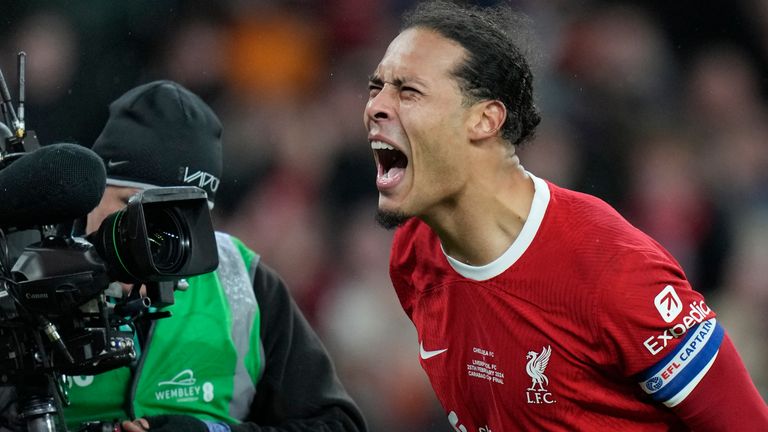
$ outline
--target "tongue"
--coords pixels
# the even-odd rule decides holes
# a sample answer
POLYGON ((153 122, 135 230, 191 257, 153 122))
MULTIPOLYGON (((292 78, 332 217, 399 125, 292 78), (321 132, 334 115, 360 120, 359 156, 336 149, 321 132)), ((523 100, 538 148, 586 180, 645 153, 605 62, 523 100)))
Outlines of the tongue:
POLYGON ((405 172, 405 168, 393 167, 387 171, 382 173, 377 174, 376 184, 379 189, 386 189, 391 188, 397 186, 403 178, 405 172))

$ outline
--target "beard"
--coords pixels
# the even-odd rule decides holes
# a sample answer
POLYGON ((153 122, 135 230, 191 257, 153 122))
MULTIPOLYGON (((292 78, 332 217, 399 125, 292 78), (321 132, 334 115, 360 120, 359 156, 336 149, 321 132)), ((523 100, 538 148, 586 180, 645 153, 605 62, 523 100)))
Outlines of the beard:
POLYGON ((412 216, 399 212, 395 212, 378 209, 376 216, 376 221, 384 228, 388 230, 392 230, 403 224, 412 217, 412 216))

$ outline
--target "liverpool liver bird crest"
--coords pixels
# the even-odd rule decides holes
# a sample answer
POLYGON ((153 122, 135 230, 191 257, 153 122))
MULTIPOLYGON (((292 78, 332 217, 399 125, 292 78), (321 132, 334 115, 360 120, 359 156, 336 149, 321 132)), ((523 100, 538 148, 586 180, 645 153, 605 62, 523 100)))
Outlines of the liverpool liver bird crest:
POLYGON ((527 390, 542 391, 546 391, 544 384, 548 385, 548 379, 544 373, 551 355, 551 346, 542 347, 542 352, 537 354, 535 351, 529 351, 526 357, 528 360, 526 367, 526 371, 532 379, 532 386, 527 390), (539 389, 534 389, 538 383, 539 389))

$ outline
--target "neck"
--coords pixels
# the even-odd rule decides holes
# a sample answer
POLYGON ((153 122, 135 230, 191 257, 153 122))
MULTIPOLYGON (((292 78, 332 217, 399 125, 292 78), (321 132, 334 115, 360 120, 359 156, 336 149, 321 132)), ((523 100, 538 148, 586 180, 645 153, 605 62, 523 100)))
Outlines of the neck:
POLYGON ((478 176, 468 190, 450 206, 427 216, 422 218, 437 234, 446 253, 453 258, 470 265, 478 266, 488 264, 503 254, 518 237, 526 221, 531 208, 534 192, 533 181, 518 162, 517 156, 513 156, 503 171, 478 176))

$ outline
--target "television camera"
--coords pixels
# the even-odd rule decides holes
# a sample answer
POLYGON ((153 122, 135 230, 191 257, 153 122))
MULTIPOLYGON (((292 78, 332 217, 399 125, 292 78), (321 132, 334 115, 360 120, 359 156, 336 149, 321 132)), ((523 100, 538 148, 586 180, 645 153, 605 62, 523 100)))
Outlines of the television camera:
POLYGON ((65 382, 68 376, 97 374, 129 364, 136 356, 134 341, 136 321, 170 316, 161 308, 173 303, 173 292, 187 277, 214 271, 218 264, 217 250, 205 191, 194 187, 171 187, 145 190, 131 197, 126 207, 106 218, 95 232, 84 235, 82 220, 98 204, 105 187, 105 171, 101 159, 88 149, 72 144, 37 145, 33 132, 24 128, 24 53, 19 53, 19 103, 17 116, 5 81, 0 70, 0 94, 3 119, 0 123, 0 387, 15 390, 19 424, 29 432, 66 431, 62 408, 67 402, 65 382), (123 284, 131 286, 130 295, 124 295, 123 284), (146 287, 146 297, 138 294, 140 285, 146 287), (35 241, 28 242, 29 233, 34 233, 35 241))

